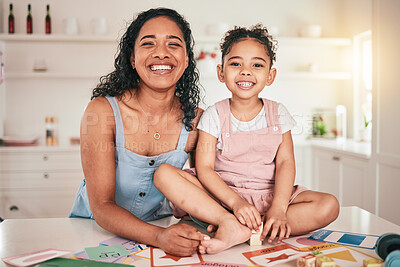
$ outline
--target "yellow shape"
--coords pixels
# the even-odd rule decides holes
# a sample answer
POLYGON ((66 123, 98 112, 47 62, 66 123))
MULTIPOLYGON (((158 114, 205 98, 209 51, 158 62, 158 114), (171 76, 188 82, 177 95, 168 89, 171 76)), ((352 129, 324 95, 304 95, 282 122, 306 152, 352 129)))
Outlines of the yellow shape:
POLYGON ((323 254, 326 256, 333 258, 349 261, 357 262, 357 261, 353 256, 350 251, 346 250, 344 251, 342 251, 329 254, 323 254))

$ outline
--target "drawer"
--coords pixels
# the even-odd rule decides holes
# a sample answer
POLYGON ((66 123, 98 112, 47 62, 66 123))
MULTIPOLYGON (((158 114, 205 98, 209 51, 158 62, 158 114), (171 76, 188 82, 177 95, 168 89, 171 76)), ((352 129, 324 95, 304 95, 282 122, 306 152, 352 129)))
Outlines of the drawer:
POLYGON ((5 191, 1 192, 2 197, 1 202, 3 212, 0 216, 4 219, 35 218, 44 218, 67 217, 72 207, 75 197, 76 191, 46 191, 42 190, 38 191, 34 190, 15 190, 11 191, 5 191))
POLYGON ((68 152, 6 152, 0 154, 0 171, 29 170, 77 170, 81 169, 80 152, 78 151, 72 151, 68 152))
POLYGON ((66 171, 62 172, 58 171, 34 172, 6 172, 0 173, 0 188, 29 188, 27 189, 34 188, 38 189, 45 188, 52 188, 56 189, 67 188, 77 188, 83 179, 83 171, 81 170, 79 171, 72 171, 68 172, 66 171))

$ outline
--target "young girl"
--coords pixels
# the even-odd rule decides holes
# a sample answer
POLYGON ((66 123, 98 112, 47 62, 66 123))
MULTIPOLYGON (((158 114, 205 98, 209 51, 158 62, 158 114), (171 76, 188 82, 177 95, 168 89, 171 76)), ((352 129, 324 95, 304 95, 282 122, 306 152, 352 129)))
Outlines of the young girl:
POLYGON ((160 166, 154 177, 156 187, 175 205, 197 219, 212 224, 217 231, 212 239, 202 241, 200 248, 201 253, 215 253, 247 240, 253 230, 258 230, 263 220, 264 225, 261 235, 263 241, 268 234, 270 244, 277 236, 277 243, 291 235, 299 235, 328 225, 338 216, 339 206, 336 197, 325 193, 315 192, 294 184, 295 176, 295 165, 292 139, 290 130, 296 123, 283 105, 273 101, 259 98, 259 94, 265 87, 272 84, 276 75, 276 69, 272 67, 275 56, 276 45, 266 29, 259 25, 249 28, 236 27, 227 33, 221 46, 222 56, 222 64, 217 67, 218 77, 232 93, 232 97, 221 101, 210 107, 204 112, 197 127, 200 131, 196 154, 196 170, 181 171, 169 165, 160 166), (198 179, 191 175, 197 175, 198 179))

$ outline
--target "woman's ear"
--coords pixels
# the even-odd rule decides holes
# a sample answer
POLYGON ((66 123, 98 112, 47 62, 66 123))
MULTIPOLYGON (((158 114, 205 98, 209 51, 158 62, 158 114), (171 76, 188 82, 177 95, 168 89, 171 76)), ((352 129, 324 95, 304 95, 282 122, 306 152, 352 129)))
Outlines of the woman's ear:
POLYGON ((225 82, 224 79, 223 66, 220 64, 218 64, 217 67, 217 74, 219 81, 223 83, 225 82))
POLYGON ((135 69, 135 60, 133 54, 132 54, 130 58, 130 62, 133 69, 135 69))
POLYGON ((277 71, 276 68, 271 68, 269 72, 268 78, 266 82, 267 87, 268 86, 272 84, 276 76, 277 71))

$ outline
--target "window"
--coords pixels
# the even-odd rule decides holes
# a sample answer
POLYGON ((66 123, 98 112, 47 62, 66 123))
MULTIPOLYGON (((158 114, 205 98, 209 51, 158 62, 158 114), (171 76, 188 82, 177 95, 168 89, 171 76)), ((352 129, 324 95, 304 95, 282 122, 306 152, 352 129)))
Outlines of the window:
POLYGON ((354 136, 356 140, 365 141, 371 141, 372 117, 372 44, 371 31, 366 31, 355 36, 354 39, 354 92, 354 136))

